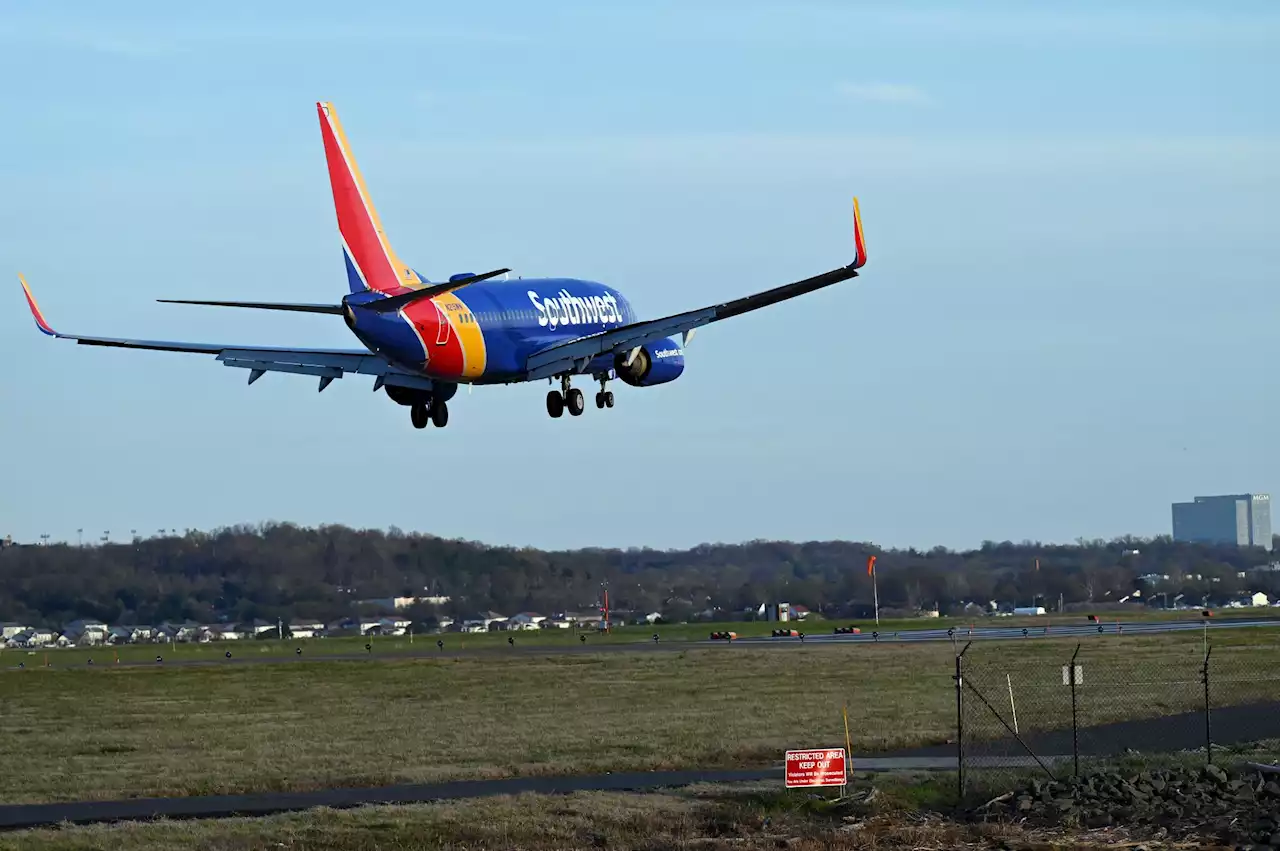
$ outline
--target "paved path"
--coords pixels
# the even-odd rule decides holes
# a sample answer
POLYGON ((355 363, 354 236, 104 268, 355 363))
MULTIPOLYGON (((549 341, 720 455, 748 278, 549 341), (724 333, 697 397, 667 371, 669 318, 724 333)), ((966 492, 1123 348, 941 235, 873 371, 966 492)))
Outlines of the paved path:
MULTIPOLYGON (((782 766, 768 768, 729 770, 640 772, 463 781, 429 784, 407 784, 384 787, 215 796, 135 799, 0 806, 0 829, 12 830, 54 825, 65 822, 82 824, 162 818, 222 818, 236 816, 258 816, 323 807, 340 808, 384 804, 408 804, 525 793, 556 794, 584 791, 648 791, 700 784, 784 780, 782 766)), ((956 770, 955 754, 948 756, 884 757, 854 757, 854 772, 956 770)))

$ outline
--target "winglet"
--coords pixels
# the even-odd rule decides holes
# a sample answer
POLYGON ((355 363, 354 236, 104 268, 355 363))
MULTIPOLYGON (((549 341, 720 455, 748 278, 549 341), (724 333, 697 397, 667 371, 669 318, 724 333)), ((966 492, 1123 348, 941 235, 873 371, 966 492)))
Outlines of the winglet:
POLYGON ((867 257, 858 200, 854 195, 853 204, 854 233, 856 256, 854 261, 851 265, 855 269, 862 267, 866 263, 867 257))
POLYGON ((35 300, 23 275, 19 272, 18 276, 31 312, 40 331, 50 336, 57 336, 57 334, 46 321, 35 300))

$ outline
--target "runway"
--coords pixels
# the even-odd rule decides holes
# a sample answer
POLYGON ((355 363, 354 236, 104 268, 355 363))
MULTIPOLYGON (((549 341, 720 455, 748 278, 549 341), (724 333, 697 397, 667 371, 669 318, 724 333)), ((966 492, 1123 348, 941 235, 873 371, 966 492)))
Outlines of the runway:
MULTIPOLYGON (((863 643, 992 640, 1015 640, 1027 638, 1080 638, 1099 635, 1137 635, 1194 631, 1245 628, 1280 627, 1280 617, 1270 619, 1185 621, 1117 621, 1093 623, 1089 622, 1069 624, 1048 622, 1044 625, 1005 627, 983 626, 879 632, 873 628, 860 634, 805 633, 804 643, 863 643)), ((752 644, 800 640, 796 639, 766 637, 737 638, 736 644, 752 644)), ((804 624, 796 622, 784 625, 804 633, 804 624)))
MULTIPOLYGON (((155 658, 89 663, 78 661, 67 662, 53 659, 48 667, 60 669, 92 669, 197 667, 236 664, 264 664, 436 658, 569 655, 578 654, 675 652, 712 647, 788 648, 815 645, 942 642, 1083 638, 1101 635, 1124 636, 1201 631, 1207 627, 1199 621, 1145 621, 1089 623, 1046 622, 1045 626, 1007 627, 985 626, 889 631, 881 633, 872 628, 860 634, 832 634, 839 621, 823 621, 822 632, 805 632, 805 626, 818 626, 797 621, 783 625, 798 630, 802 637, 745 637, 732 640, 639 641, 628 643, 594 643, 590 641, 575 645, 520 644, 520 633, 514 633, 515 645, 467 649, 450 646, 463 637, 455 634, 432 635, 418 648, 379 652, 377 640, 369 652, 324 652, 323 641, 307 641, 302 652, 257 652, 252 641, 230 642, 225 647, 231 657, 197 658, 166 658, 167 645, 157 645, 155 658), (436 647, 434 639, 445 641, 444 648, 436 647)), ((1208 630, 1280 627, 1280 618, 1208 621, 1208 630)), ((7 655, 3 671, 15 671, 28 667, 44 667, 43 662, 26 664, 28 657, 7 655)))

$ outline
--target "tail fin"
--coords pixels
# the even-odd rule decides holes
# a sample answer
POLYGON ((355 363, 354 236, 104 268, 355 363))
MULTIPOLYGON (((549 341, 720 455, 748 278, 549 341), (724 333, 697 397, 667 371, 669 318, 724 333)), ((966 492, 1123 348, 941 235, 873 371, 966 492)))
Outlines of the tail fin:
POLYGON ((353 293, 369 290, 388 292, 404 287, 415 289, 422 287, 424 279, 398 258, 386 235, 350 148, 333 103, 318 102, 317 106, 328 170, 343 247, 350 288, 353 293))

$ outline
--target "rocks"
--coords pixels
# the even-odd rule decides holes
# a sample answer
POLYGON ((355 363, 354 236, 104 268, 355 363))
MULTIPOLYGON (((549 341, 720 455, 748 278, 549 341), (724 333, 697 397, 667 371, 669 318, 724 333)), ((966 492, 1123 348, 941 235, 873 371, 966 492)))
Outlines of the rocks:
POLYGON ((1213 764, 1196 767, 1174 768, 1127 774, 1108 770, 1055 781, 1042 777, 991 802, 981 814, 1009 817, 1033 824, 1058 824, 1072 827, 1105 828, 1113 825, 1140 826, 1171 833, 1212 835, 1220 841, 1239 847, 1280 848, 1280 780, 1253 767, 1230 770, 1213 764))

